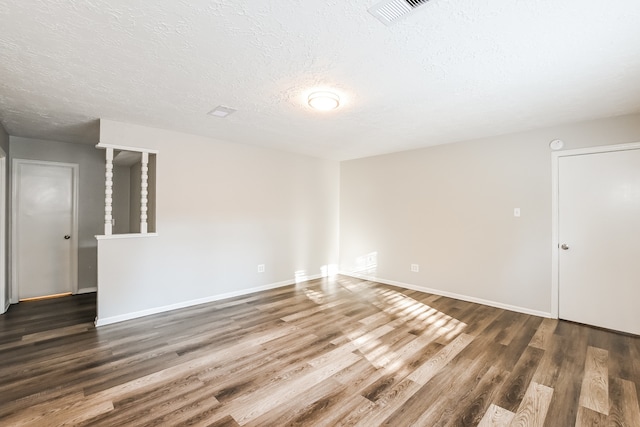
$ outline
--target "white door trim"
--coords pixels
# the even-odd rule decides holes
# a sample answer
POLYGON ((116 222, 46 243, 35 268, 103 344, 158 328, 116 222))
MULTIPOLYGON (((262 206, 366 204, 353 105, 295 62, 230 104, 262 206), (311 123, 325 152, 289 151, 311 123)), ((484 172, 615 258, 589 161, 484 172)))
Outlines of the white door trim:
POLYGON ((35 160, 17 159, 13 159, 12 164, 12 202, 11 231, 12 235, 11 244, 11 282, 12 286, 11 299, 11 303, 19 303, 18 276, 17 278, 18 253, 17 249, 18 241, 17 221, 18 215, 16 202, 18 189, 18 174, 19 166, 23 164, 31 164, 67 167, 72 170, 72 223, 71 246, 71 285, 72 293, 76 294, 78 290, 78 187, 79 165, 75 163, 66 163, 35 160))
POLYGON ((8 309, 10 302, 10 296, 6 285, 7 281, 6 268, 6 252, 7 244, 6 221, 7 194, 6 187, 7 185, 6 154, 2 148, 0 148, 0 314, 4 313, 8 309))
POLYGON ((554 318, 559 318, 559 223, 559 159, 562 157, 582 155, 640 149, 640 142, 638 143, 633 143, 605 146, 601 146, 569 150, 554 152, 552 154, 552 270, 551 316, 554 318))

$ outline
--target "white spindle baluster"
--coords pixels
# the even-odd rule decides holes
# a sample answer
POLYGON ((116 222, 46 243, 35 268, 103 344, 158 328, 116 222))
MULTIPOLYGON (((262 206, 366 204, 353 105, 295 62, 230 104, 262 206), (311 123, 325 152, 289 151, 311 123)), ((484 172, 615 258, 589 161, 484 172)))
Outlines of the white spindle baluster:
POLYGON ((112 206, 113 200, 112 196, 113 192, 113 148, 106 148, 106 159, 105 182, 105 220, 104 235, 112 235, 112 206))
POLYGON ((141 202, 140 213, 140 232, 144 234, 147 233, 147 214, 148 206, 147 208, 148 198, 148 166, 149 152, 142 152, 141 169, 141 197, 140 204, 141 202))

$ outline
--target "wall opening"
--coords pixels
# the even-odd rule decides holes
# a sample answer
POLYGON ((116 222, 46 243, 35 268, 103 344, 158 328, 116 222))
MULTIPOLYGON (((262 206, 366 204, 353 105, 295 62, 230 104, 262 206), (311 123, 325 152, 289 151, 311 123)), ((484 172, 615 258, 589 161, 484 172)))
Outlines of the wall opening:
POLYGON ((156 234, 156 176, 157 152, 140 149, 99 144, 97 148, 104 148, 106 153, 105 172, 105 219, 104 236, 125 235, 130 236, 156 234))

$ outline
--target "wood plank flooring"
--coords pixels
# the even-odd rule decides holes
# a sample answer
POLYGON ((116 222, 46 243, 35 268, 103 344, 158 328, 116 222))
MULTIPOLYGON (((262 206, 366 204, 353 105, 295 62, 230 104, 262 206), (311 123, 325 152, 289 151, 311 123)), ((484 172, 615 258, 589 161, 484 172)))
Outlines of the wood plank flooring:
POLYGON ((95 294, 19 304, 0 317, 0 426, 38 426, 78 425, 83 426, 193 425, 202 426, 518 426, 640 426, 640 338, 566 322, 536 317, 438 296, 339 276, 170 312, 94 329, 95 294))

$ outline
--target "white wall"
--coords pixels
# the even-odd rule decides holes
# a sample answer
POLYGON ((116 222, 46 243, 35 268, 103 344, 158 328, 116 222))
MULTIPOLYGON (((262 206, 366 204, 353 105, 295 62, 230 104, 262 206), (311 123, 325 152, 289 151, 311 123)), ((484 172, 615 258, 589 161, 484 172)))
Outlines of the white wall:
POLYGON ((75 144, 44 140, 31 139, 11 136, 10 141, 10 158, 50 161, 79 164, 79 172, 78 219, 79 223, 78 250, 78 284, 79 292, 96 287, 97 283, 97 245, 94 235, 103 233, 104 207, 104 153, 93 145, 75 144))
POLYGON ((640 141, 640 115, 631 115, 447 145, 344 162, 341 166, 340 207, 340 269, 346 273, 368 275, 389 282, 397 282, 520 309, 541 314, 551 312, 551 152, 547 144, 556 137, 565 141, 565 149, 640 141), (420 273, 409 272, 411 263, 420 264, 420 273), (515 218, 512 211, 521 207, 521 218, 515 218))
POLYGON ((292 281, 295 271, 304 270, 309 275, 319 275, 323 266, 337 263, 339 163, 277 151, 229 143, 202 137, 102 120, 99 140, 103 143, 157 149, 156 216, 158 236, 103 240, 98 241, 98 324, 107 323, 274 284, 292 281), (266 273, 257 273, 257 264, 266 264, 266 273))

